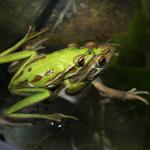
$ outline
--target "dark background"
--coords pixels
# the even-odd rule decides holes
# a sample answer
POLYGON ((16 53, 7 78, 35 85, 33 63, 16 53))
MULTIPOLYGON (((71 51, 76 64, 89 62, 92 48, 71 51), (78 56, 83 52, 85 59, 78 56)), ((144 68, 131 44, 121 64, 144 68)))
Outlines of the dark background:
MULTIPOLYGON (((0 50, 2 51, 11 46, 22 37, 27 31, 30 25, 34 25, 37 30, 46 27, 50 28, 49 35, 49 39, 44 45, 49 48, 47 52, 49 52, 67 47, 68 44, 74 42, 82 46, 88 41, 94 41, 99 43, 112 41, 121 45, 118 49, 119 57, 113 60, 110 65, 101 76, 102 80, 107 86, 123 90, 129 90, 134 87, 140 90, 145 90, 150 91, 150 5, 150 1, 146 0, 85 0, 35 0, 0 0, 0 50)), ((99 94, 91 87, 87 87, 79 96, 79 100, 78 104, 74 105, 58 98, 58 102, 47 107, 52 111, 59 111, 76 114, 80 119, 78 122, 74 121, 70 121, 59 124, 64 127, 59 129, 58 124, 53 126, 48 122, 43 121, 31 127, 17 127, 11 128, 5 127, 1 127, 1 139, 8 142, 19 146, 26 149, 59 150, 127 150, 148 150, 150 146, 150 124, 149 120, 150 116, 150 107, 140 102, 129 102, 114 101, 106 103, 102 101, 99 102, 99 94), (48 137, 41 141, 44 136, 48 137)), ((5 101, 18 100, 17 96, 11 96, 7 90, 7 86, 12 75, 8 74, 7 69, 8 65, 1 65, 0 93, 1 107, 6 106, 5 101)), ((150 100, 149 96, 144 97, 150 100)))

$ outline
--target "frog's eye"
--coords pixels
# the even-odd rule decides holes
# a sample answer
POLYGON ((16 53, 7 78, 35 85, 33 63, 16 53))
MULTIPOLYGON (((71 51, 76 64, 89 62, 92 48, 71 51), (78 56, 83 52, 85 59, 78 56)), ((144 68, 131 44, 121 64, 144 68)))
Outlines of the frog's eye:
POLYGON ((99 67, 103 67, 106 63, 106 59, 107 58, 103 57, 99 59, 97 63, 99 67))
POLYGON ((82 56, 78 58, 77 63, 77 64, 79 67, 83 66, 85 62, 85 58, 82 56))
POLYGON ((82 67, 85 63, 85 56, 81 54, 82 55, 79 55, 74 58, 74 63, 77 65, 75 66, 82 67))

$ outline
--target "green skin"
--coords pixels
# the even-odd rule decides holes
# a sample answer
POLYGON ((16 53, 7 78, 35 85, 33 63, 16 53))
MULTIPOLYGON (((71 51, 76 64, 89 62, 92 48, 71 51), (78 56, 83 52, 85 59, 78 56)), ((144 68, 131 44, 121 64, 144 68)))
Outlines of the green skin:
POLYGON ((114 50, 111 46, 102 46, 102 48, 95 48, 91 50, 87 48, 82 48, 72 47, 57 51, 50 54, 38 55, 36 51, 30 50, 26 50, 18 52, 15 52, 18 48, 31 39, 32 39, 42 33, 36 33, 31 35, 30 31, 22 40, 12 47, 6 50, 0 54, 0 64, 8 63, 16 61, 25 60, 23 64, 18 70, 13 77, 9 85, 9 89, 11 93, 18 95, 27 96, 3 112, 3 117, 17 119, 26 119, 31 118, 46 119, 50 120, 59 121, 63 118, 71 118, 76 119, 75 117, 61 114, 58 113, 54 114, 29 114, 19 113, 18 111, 35 104, 42 102, 53 95, 52 89, 57 86, 64 84, 67 93, 74 93, 84 88, 87 84, 86 77, 81 80, 73 81, 73 77, 79 73, 80 71, 85 73, 89 74, 92 68, 94 68, 99 61, 101 63, 102 59, 104 56, 107 58, 105 63, 98 67, 99 70, 93 76, 93 77, 101 72, 110 59, 113 54, 114 50), (84 66, 88 66, 88 70, 84 69, 84 66), (84 57, 84 62, 82 61, 84 57))

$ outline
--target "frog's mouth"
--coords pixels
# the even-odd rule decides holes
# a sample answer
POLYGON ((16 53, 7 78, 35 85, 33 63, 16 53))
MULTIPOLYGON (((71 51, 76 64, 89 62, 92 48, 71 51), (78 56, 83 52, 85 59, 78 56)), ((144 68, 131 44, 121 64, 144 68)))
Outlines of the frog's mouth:
POLYGON ((89 73, 87 76, 87 82, 91 82, 92 81, 99 75, 102 70, 103 69, 97 68, 93 68, 89 73))
POLYGON ((115 51, 114 47, 113 49, 109 49, 104 51, 104 53, 97 55, 93 58, 92 59, 89 63, 82 67, 82 69, 80 69, 76 75, 71 79, 73 83, 74 82, 90 82, 94 80, 106 67, 109 62, 111 61, 113 56, 114 56, 115 51))
POLYGON ((107 66, 112 59, 116 52, 115 53, 116 49, 114 47, 111 49, 107 49, 109 50, 104 51, 104 53, 99 55, 95 57, 92 61, 93 66, 90 66, 88 72, 87 77, 87 81, 89 82, 94 80, 107 66))

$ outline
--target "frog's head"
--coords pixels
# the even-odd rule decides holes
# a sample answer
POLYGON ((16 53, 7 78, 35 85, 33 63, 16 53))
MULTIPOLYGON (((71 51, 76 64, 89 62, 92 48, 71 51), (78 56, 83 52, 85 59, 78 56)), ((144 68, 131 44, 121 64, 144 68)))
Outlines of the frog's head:
POLYGON ((97 48, 89 49, 86 55, 78 56, 78 59, 76 60, 80 66, 81 70, 80 68, 77 73, 71 78, 72 82, 78 82, 82 81, 89 82, 96 78, 107 65, 110 61, 116 50, 116 47, 112 44, 101 44, 103 45, 99 45, 97 48))
POLYGON ((98 50, 100 50, 100 53, 99 53, 90 60, 86 67, 87 67, 87 78, 86 76, 87 81, 92 81, 95 77, 101 73, 101 71, 105 69, 105 68, 111 60, 114 55, 115 51, 116 51, 116 47, 114 45, 108 44, 102 44, 104 45, 99 45, 98 50))

